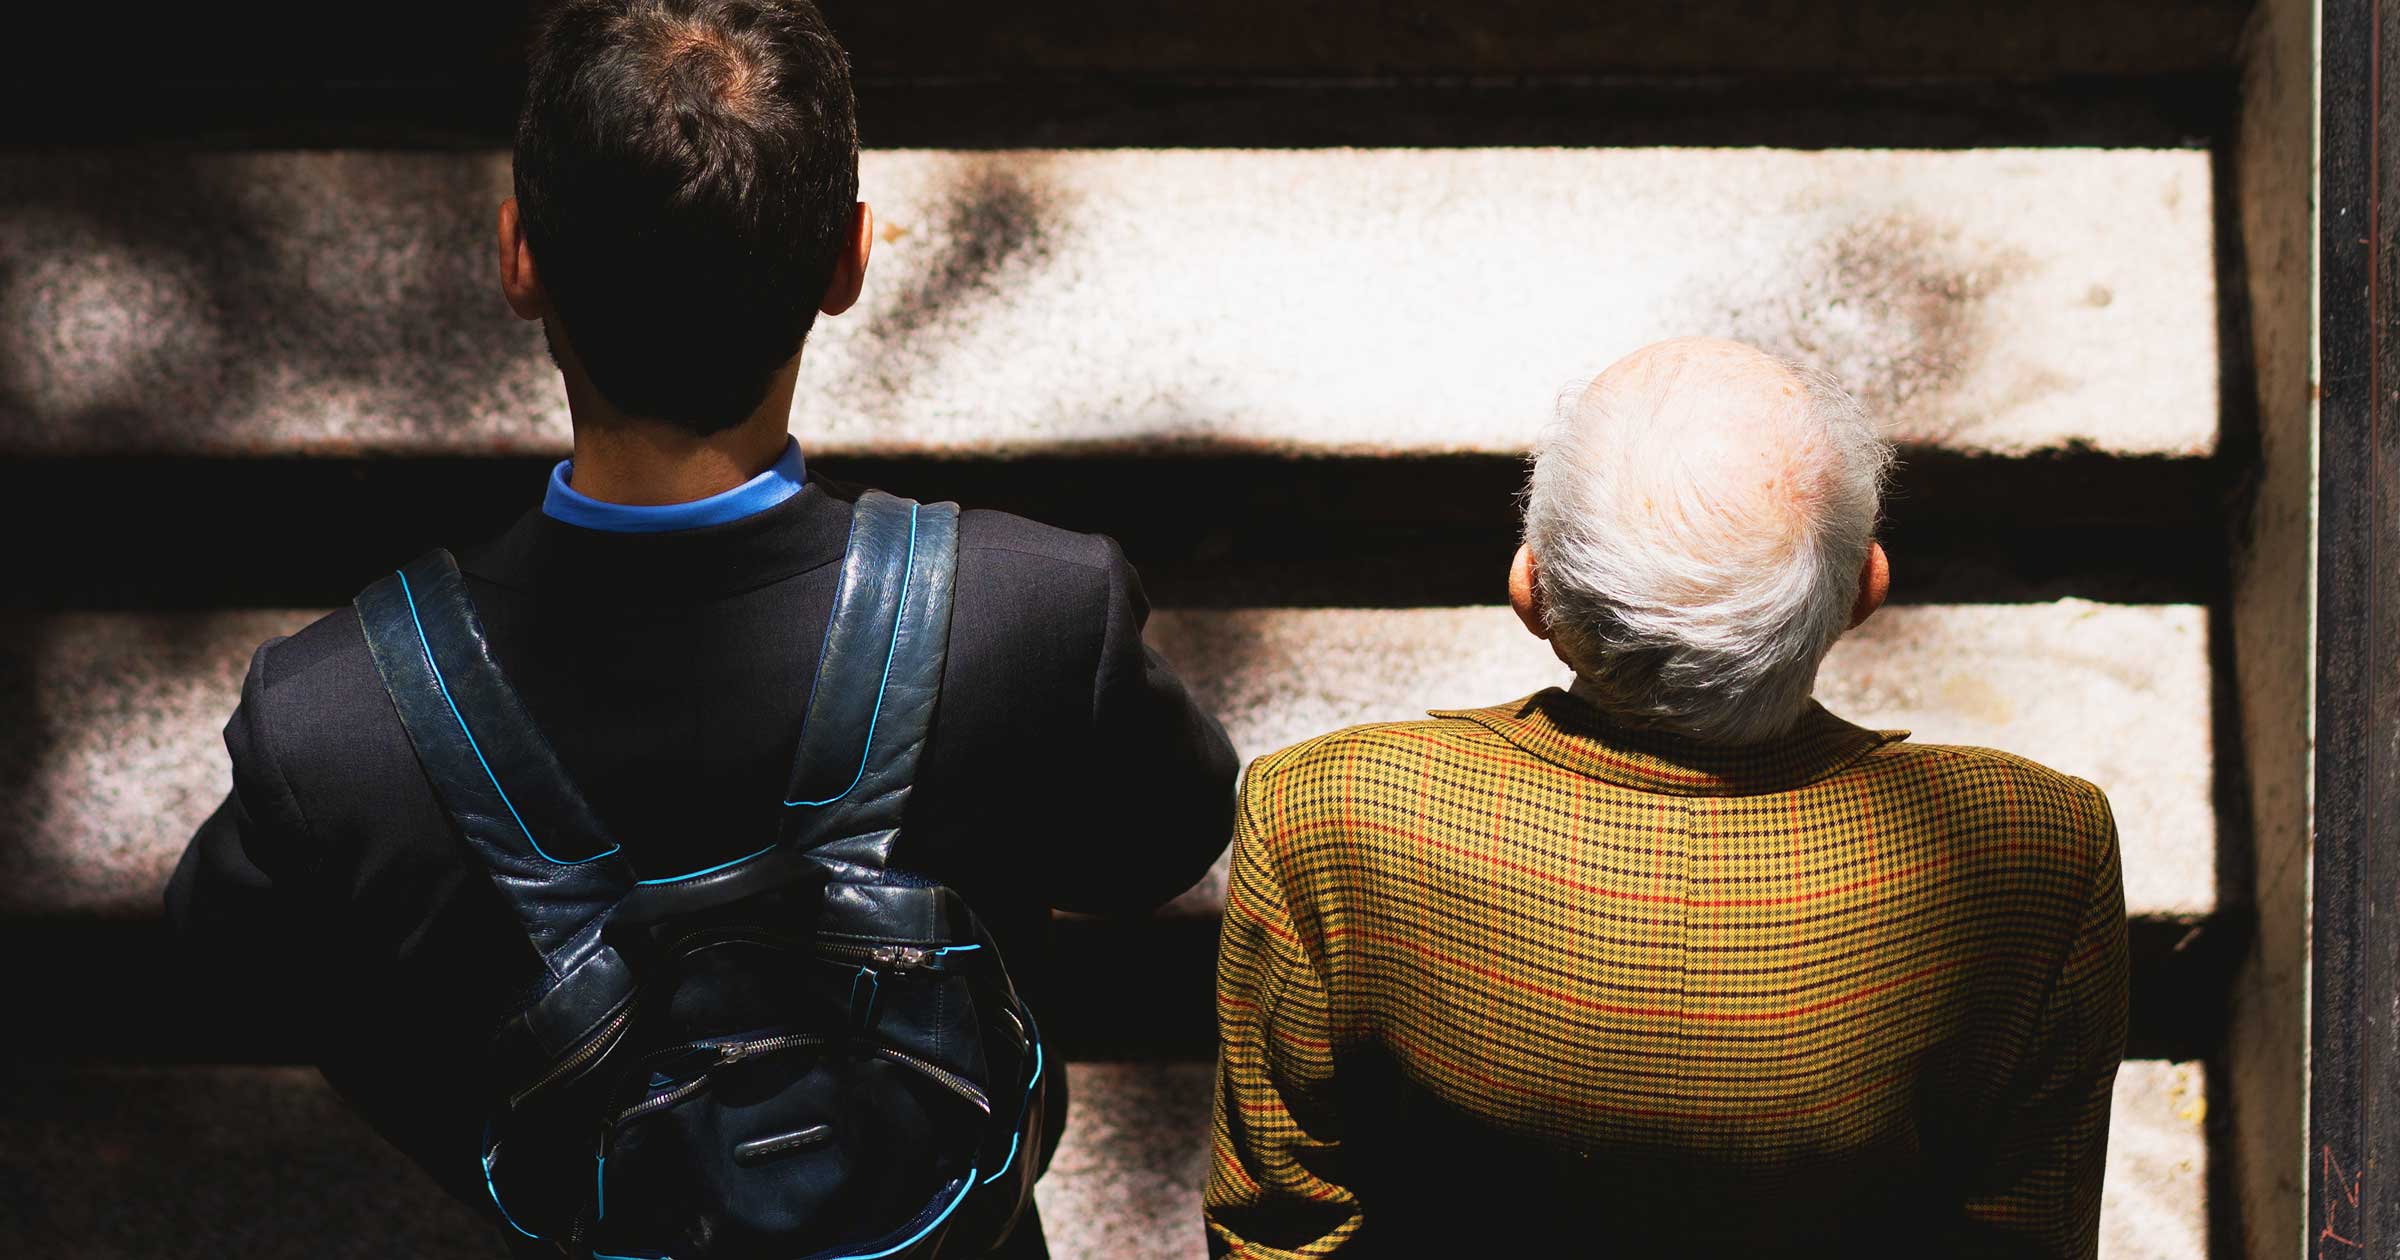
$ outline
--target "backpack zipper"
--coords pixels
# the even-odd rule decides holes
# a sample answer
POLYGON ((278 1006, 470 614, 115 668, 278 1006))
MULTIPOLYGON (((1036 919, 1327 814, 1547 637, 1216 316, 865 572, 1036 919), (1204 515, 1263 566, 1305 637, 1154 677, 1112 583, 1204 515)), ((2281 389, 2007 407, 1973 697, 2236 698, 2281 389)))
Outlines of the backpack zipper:
POLYGON ((841 960, 866 964, 898 973, 927 968, 941 955, 941 949, 888 943, 869 946, 819 941, 815 947, 820 954, 841 960))
POLYGON ((719 1045, 717 1061, 698 1075, 665 1093, 638 1103, 619 1113, 611 1123, 619 1125, 682 1101, 706 1086, 712 1072, 758 1054, 827 1043, 828 1038, 820 1035, 794 1034, 719 1045))
MULTIPOLYGON (((719 1058, 708 1070, 662 1094, 634 1105, 619 1113, 611 1124, 618 1126, 685 1100, 703 1088, 715 1071, 756 1055, 794 1048, 830 1044, 828 1037, 800 1033, 718 1046, 719 1058)), ((931 1062, 890 1047, 878 1046, 869 1048, 874 1055, 914 1070, 972 1104, 988 1116, 992 1109, 988 1096, 972 1082, 931 1062)))
POLYGON ((534 1094, 577 1072, 605 1053, 632 1018, 635 1006, 629 1002, 607 1021, 597 1033, 538 1080, 511 1096, 508 1105, 513 1110, 534 1094))
POLYGON ((988 1096, 977 1086, 956 1074, 920 1058, 889 1047, 878 1046, 873 1048, 873 1053, 885 1059, 911 1068, 944 1086, 989 1116, 992 1109, 988 1096))

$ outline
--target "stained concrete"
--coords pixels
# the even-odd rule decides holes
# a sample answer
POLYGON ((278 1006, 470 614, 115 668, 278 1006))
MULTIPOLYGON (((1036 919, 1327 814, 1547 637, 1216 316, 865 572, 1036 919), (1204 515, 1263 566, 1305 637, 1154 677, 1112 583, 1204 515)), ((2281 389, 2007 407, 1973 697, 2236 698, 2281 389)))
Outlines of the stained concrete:
MULTIPOLYGON (((865 301, 812 340, 793 425, 820 452, 973 454, 1201 448, 1298 452, 1523 451, 1569 386, 1641 343, 1686 332, 1740 336, 1823 363, 1844 377, 1905 442, 2007 454, 2081 446, 2134 454, 2199 455, 2217 442, 2217 358, 2210 158, 2204 150, 1468 150, 871 152, 861 182, 883 225, 865 301)), ((507 192, 506 158, 493 154, 88 151, 0 157, 0 454, 424 452, 562 450, 564 406, 535 330, 508 317, 489 277, 492 206, 507 192)))
MULTIPOLYGON (((312 1070, 297 1068, 17 1067, 0 1073, 0 1251, 91 1260, 210 1260, 229 1255, 265 1260, 406 1256, 437 1260, 502 1256, 498 1236, 373 1136, 312 1070)), ((1037 1193, 1053 1253, 1062 1260, 1196 1260, 1205 1254, 1197 1206, 1208 1159, 1207 1121, 1212 1070, 1207 1064, 1075 1064, 1069 1129, 1037 1193)), ((2108 1260, 2190 1260, 2203 1254, 2206 1148, 2201 1139, 2202 1080, 2195 1065, 2140 1061, 2127 1064, 2117 1084, 2100 1252, 2108 1260)))
MULTIPOLYGON (((1920 741, 1996 745, 2092 780, 2110 793, 2123 834, 2128 905, 2141 915, 2205 914, 2217 906, 2209 672, 2204 611, 2190 606, 2113 606, 2070 600, 2051 604, 1892 607, 1834 650, 1820 692, 1832 709, 1867 725, 1909 727, 1920 741)), ((14 671, 0 674, 0 710, 22 715, 0 738, 0 914, 150 915, 182 845, 225 790, 227 771, 218 732, 233 706, 251 646, 307 622, 308 612, 70 615, 0 619, 0 651, 14 671)), ((1425 709, 1498 703, 1566 680, 1566 671, 1501 608, 1467 609, 1166 611, 1154 615, 1150 636, 1250 757, 1343 725, 1421 716, 1425 709)), ((1179 911, 1213 912, 1222 884, 1206 884, 1178 903, 1179 911)))

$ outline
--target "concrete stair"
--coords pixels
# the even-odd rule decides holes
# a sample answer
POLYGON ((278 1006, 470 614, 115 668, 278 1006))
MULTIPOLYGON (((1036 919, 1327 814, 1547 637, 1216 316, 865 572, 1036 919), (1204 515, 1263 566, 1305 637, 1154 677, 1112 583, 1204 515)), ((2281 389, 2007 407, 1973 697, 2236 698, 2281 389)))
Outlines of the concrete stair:
MULTIPOLYGON (((1372 455, 1523 452, 1568 386, 1638 345, 1699 328, 1810 357, 1852 382, 1903 442, 1980 455, 2092 448, 2130 456, 2205 456, 2217 444, 2217 377, 2190 367, 2218 358, 2210 160, 2199 150, 1761 151, 1499 149, 1495 150, 870 152, 860 179, 882 227, 869 290, 852 316, 822 322, 808 349, 794 416, 817 454, 974 456, 1232 451, 1372 455)), ((537 332, 507 315, 488 276, 491 207, 509 192, 505 154, 141 153, 0 156, 0 252, 14 260, 0 304, 0 452, 24 455, 484 454, 564 450, 568 422, 537 332)))
MULTIPOLYGON (((812 340, 793 426, 821 470, 908 493, 1018 510, 1122 538, 1160 604, 1152 635, 1252 756, 1336 726, 1509 699, 1563 677, 1496 603, 1524 450, 1565 391, 1625 349, 1682 331, 1741 336, 1828 363, 1892 423, 1906 455, 1890 517, 1900 602, 1835 651, 1821 696, 1852 720, 2024 753, 2106 787, 2123 829, 2137 977, 2134 1054, 2119 1082, 2102 1253, 2114 1260, 2235 1255, 2224 1219, 2225 990, 2252 923, 2241 738, 2228 706, 2226 541, 2250 446, 2240 313, 2219 283, 2230 233, 2219 175, 2242 2, 2119 0, 1981 14, 1908 4, 1333 6, 1318 14, 1246 0, 1175 12, 1076 2, 926 27, 897 5, 829 4, 857 56, 869 142, 862 182, 883 227, 865 303, 812 340)), ((218 735, 249 653, 424 547, 486 534, 531 503, 568 430, 536 330, 508 318, 486 273, 491 205, 504 195, 509 38, 396 40, 309 61, 307 36, 249 15, 189 35, 177 61, 215 70, 130 83, 129 121, 37 120, 49 78, 1 89, 0 312, 0 523, 25 540, 0 605, 0 950, 82 965, 25 968, 21 996, 43 1033, 0 1072, 0 1246, 84 1257, 493 1255, 491 1240, 363 1131, 312 1072, 289 1065, 288 1010, 202 1011, 141 978, 163 945, 156 895, 180 847, 227 783, 218 735), (168 527, 131 545, 76 533, 96 502, 168 527)), ((1221 887, 1212 877, 1149 923, 1062 922, 1078 996, 1047 1022, 1077 1064, 1071 1133, 1040 1193, 1059 1256, 1197 1256, 1208 1078, 1208 966, 1221 887), (1122 961, 1137 949, 1154 962, 1135 1000, 1122 961)))

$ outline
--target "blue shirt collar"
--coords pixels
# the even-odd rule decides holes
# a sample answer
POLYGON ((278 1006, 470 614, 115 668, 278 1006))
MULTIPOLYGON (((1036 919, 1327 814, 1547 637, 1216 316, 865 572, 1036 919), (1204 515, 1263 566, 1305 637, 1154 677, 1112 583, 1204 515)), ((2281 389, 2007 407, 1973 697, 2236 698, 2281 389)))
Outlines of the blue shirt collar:
POLYGON ((798 493, 805 482, 804 460, 795 439, 787 439, 786 449, 774 465, 739 486, 708 497, 682 503, 648 506, 619 504, 597 500, 570 488, 571 460, 562 460, 553 467, 542 507, 545 514, 564 523, 594 530, 624 533, 659 533, 701 528, 735 521, 772 508, 798 493))

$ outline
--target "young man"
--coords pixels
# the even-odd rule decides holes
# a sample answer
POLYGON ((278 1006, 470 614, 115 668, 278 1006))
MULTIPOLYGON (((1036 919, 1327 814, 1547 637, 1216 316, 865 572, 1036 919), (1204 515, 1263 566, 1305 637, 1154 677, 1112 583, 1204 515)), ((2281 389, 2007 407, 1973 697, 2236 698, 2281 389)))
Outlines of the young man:
POLYGON ((1572 690, 1325 736, 1262 759, 1244 780, 1219 968, 1220 1067, 1206 1216, 1214 1251, 1244 1256, 2092 1257, 2112 1089, 2126 1030, 2125 922, 2114 820, 2094 786, 1998 751, 1921 745, 1844 722, 1809 699, 1824 653, 1884 600, 1889 570, 1873 534, 1890 448, 1832 379, 1726 341, 1684 340, 1643 349, 1604 372, 1538 451, 1510 592, 1519 617, 1577 673, 1572 690))
MULTIPOLYGON (((573 456, 554 470, 540 509, 459 559, 496 659, 638 875, 688 873, 756 850, 774 837, 858 491, 811 477, 787 428, 803 342, 816 315, 841 315, 861 294, 873 236, 869 208, 858 200, 854 104, 844 54, 809 0, 569 0, 538 34, 515 150, 516 195, 498 211, 499 284, 516 314, 542 323, 574 418, 573 456)), ((464 1200, 489 1209, 476 1146, 482 1099, 468 1085, 539 965, 483 869, 454 832, 387 697, 351 609, 258 649, 227 732, 235 789, 192 841, 166 896, 193 961, 226 983, 272 987, 308 1011, 324 1071, 387 1137, 464 1200)), ((1112 541, 972 510, 962 516, 948 665, 895 861, 960 890, 998 939, 1019 988, 1038 1013, 1048 992, 1050 911, 1141 911, 1203 875, 1229 833, 1234 760, 1223 732, 1141 640, 1147 609, 1138 579, 1112 541)), ((1006 1254, 1043 1254, 1038 1219, 1019 1229, 1006 1254)), ((1053 1087, 1051 1134, 1060 1131, 1066 1093, 1053 1087)))

